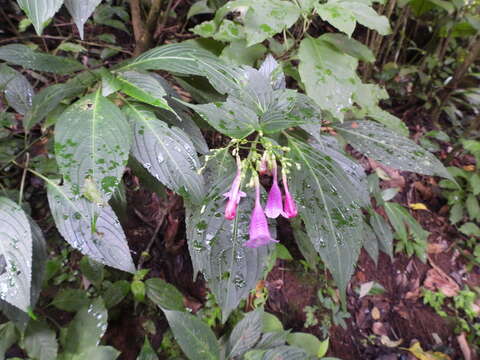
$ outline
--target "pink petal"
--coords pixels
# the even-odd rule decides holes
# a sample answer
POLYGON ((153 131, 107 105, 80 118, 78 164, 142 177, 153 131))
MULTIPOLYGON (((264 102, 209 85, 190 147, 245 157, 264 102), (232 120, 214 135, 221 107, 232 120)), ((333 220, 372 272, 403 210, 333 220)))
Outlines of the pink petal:
POLYGON ((266 215, 270 218, 276 218, 283 213, 282 194, 279 186, 278 185, 276 168, 273 168, 273 174, 274 178, 272 186, 269 193, 265 210, 266 215))

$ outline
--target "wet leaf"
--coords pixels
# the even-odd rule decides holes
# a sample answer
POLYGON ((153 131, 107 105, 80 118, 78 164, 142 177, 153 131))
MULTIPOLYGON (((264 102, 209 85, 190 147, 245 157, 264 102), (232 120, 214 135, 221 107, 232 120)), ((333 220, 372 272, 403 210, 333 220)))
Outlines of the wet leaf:
POLYGON ((4 197, 0 197, 0 263, 4 264, 0 268, 0 300, 4 301, 26 312, 31 304, 32 256, 32 231, 27 216, 19 206, 10 200, 4 197))
POLYGON ((441 162, 433 155, 406 137, 401 136, 382 125, 371 121, 357 121, 353 122, 346 122, 336 128, 355 149, 363 153, 367 156, 382 163, 387 166, 406 171, 410 171, 428 175, 439 175, 448 178, 452 178, 441 162))
POLYGON ((272 249, 266 246, 253 249, 243 245, 248 239, 249 216, 253 208, 253 201, 250 196, 241 200, 235 220, 226 220, 223 213, 226 202, 223 194, 228 191, 235 174, 235 163, 227 149, 220 149, 209 155, 204 172, 206 186, 209 191, 203 203, 198 205, 186 203, 187 217, 186 221, 188 245, 195 272, 201 271, 222 310, 222 320, 226 321, 231 311, 235 309, 243 298, 247 297, 251 289, 255 288, 257 281, 262 278, 268 257, 272 249))
POLYGON ((136 105, 129 105, 126 113, 134 128, 134 141, 132 152, 135 158, 159 181, 169 188, 182 195, 188 197, 195 202, 200 202, 205 193, 202 177, 197 172, 200 166, 196 151, 190 139, 180 128, 170 127, 164 122, 158 119, 154 113, 147 109, 136 105))
POLYGON ((127 162, 131 143, 131 132, 130 127, 123 113, 112 103, 100 94, 100 89, 96 93, 88 95, 76 102, 65 110, 58 120, 55 127, 55 151, 57 162, 66 182, 72 187, 68 190, 77 196, 83 190, 87 181, 92 181, 101 194, 105 202, 111 197, 119 182, 127 162))
POLYGON ((308 354, 304 350, 297 347, 291 346, 280 346, 273 349, 266 351, 262 359, 263 360, 277 360, 281 359, 296 360, 304 360, 308 358, 308 354))
POLYGON ((49 181, 47 194, 50 208, 58 230, 69 244, 94 260, 121 270, 133 273, 135 268, 129 250, 125 235, 119 221, 111 208, 108 204, 100 206, 72 193, 68 184, 62 186, 56 185, 53 181, 49 181))
POLYGON ((176 287, 170 284, 159 278, 152 278, 145 281, 146 289, 146 294, 149 299, 157 305, 163 309, 170 310, 184 311, 185 309, 183 298, 183 296, 176 287))
POLYGON ((53 300, 51 304, 60 309, 65 311, 74 312, 78 311, 81 308, 89 304, 90 300, 89 299, 86 292, 80 289, 62 289, 58 293, 53 300))
POLYGON ((370 213, 370 223, 379 243, 380 250, 384 252, 392 258, 393 254, 393 234, 390 226, 387 222, 382 216, 372 210, 370 213))
POLYGON ((289 137, 290 157, 300 168, 294 168, 289 176, 290 186, 298 205, 299 214, 304 223, 307 234, 314 247, 332 274, 339 289, 343 300, 345 300, 345 291, 351 276, 362 245, 362 218, 360 210, 362 199, 357 189, 342 170, 331 157, 308 145, 294 138, 289 137))
POLYGON ((158 357, 155 351, 152 347, 148 339, 148 337, 145 337, 145 340, 140 353, 137 358, 137 360, 158 360, 158 357))
POLYGON ((32 105, 32 98, 34 94, 34 91, 31 85, 25 77, 18 72, 17 75, 10 80, 6 85, 5 90, 5 97, 9 105, 17 112, 23 115, 26 114, 32 105))
MULTIPOLYGON (((0 47, 0 59, 13 64, 21 66, 27 69, 39 71, 49 72, 57 74, 68 74, 77 71, 83 70, 85 68, 79 62, 73 59, 64 57, 56 56, 40 52, 36 52, 27 46, 19 44, 11 44, 0 47)), ((31 0, 32 2, 37 0, 31 0)))
POLYGON ((411 347, 407 349, 407 350, 420 360, 450 360, 450 357, 447 355, 439 352, 427 351, 423 350, 419 342, 415 342, 411 347))
POLYGON ((0 325, 0 359, 4 359, 6 351, 13 345, 14 345, 18 338, 17 332, 15 326, 12 322, 8 322, 0 325))
POLYGON ((38 360, 49 360, 57 358, 58 346, 56 338, 56 333, 50 328, 46 322, 42 321, 31 321, 28 326, 24 335, 23 346, 30 358, 38 360))

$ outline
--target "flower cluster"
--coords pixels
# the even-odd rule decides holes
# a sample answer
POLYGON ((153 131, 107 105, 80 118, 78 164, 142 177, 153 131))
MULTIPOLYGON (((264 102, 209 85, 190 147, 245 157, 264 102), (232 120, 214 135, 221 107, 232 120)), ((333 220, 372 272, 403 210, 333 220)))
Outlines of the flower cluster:
MULTIPOLYGON (((267 218, 276 218, 281 215, 286 218, 291 218, 297 216, 297 208, 294 200, 289 191, 285 169, 282 168, 282 179, 284 194, 283 198, 281 189, 278 183, 277 166, 276 161, 269 162, 268 157, 263 156, 259 165, 259 172, 261 175, 271 173, 273 180, 271 188, 269 192, 266 205, 264 210, 261 203, 260 196, 260 182, 257 174, 255 172, 253 179, 255 190, 255 205, 250 220, 249 235, 249 239, 244 245, 248 247, 255 248, 274 242, 279 242, 272 238, 269 229, 267 218)), ((231 186, 230 191, 223 195, 228 199, 225 211, 225 218, 231 220, 235 218, 238 205, 242 197, 247 195, 240 190, 241 186, 242 172, 242 165, 240 160, 237 156, 237 172, 231 186)))

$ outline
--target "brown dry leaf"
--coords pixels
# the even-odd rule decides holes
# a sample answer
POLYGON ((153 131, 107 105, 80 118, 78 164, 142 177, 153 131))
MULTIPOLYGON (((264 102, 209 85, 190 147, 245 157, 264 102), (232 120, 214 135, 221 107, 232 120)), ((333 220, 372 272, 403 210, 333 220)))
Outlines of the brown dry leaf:
POLYGON ((381 338, 381 343, 386 346, 391 348, 398 347, 403 341, 403 339, 395 340, 397 341, 392 340, 387 336, 386 335, 382 335, 381 338))
POLYGON ((445 296, 450 297, 456 296, 460 289, 457 283, 442 270, 431 262, 431 264, 435 267, 427 272, 427 276, 424 282, 424 287, 432 291, 440 290, 445 296))
POLYGON ((457 335, 457 340, 459 344, 461 350, 464 357, 464 360, 471 360, 472 358, 472 353, 467 341, 465 332, 462 332, 458 337, 457 335))
POLYGON ((426 205, 422 203, 411 203, 413 204, 409 204, 409 207, 414 210, 427 210, 428 212, 428 209, 426 205))
POLYGON ((376 307, 374 307, 371 312, 371 315, 374 320, 379 320, 381 316, 381 314, 378 308, 376 307))
POLYGON ((475 165, 466 165, 462 167, 464 168, 463 169, 466 171, 471 172, 475 171, 475 165))
POLYGON ((451 358, 447 355, 439 352, 425 351, 422 348, 419 342, 415 342, 410 348, 406 349, 404 350, 406 350, 413 354, 417 359, 422 360, 451 360, 451 358))
POLYGON ((448 249, 448 244, 446 241, 442 241, 438 243, 428 243, 427 248, 427 253, 430 254, 435 254, 433 255, 439 254, 443 252, 448 249))

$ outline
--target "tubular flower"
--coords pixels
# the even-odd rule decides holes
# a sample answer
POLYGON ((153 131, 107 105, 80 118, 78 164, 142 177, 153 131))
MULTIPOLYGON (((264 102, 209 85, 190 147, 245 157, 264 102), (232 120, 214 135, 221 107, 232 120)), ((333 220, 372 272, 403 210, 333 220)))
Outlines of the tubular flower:
POLYGON ((251 248, 256 248, 262 246, 267 245, 272 242, 279 242, 271 237, 266 216, 265 215, 260 202, 260 185, 257 177, 255 182, 256 190, 256 196, 254 209, 251 216, 249 231, 249 239, 244 245, 251 248))
POLYGON ((265 151, 262 156, 259 166, 259 174, 261 175, 265 175, 269 173, 268 155, 269 154, 265 151))
POLYGON ((273 183, 269 193, 265 209, 265 214, 270 218, 277 218, 281 214, 283 214, 282 195, 280 188, 278 184, 277 175, 277 166, 274 161, 272 170, 273 174, 273 183))
POLYGON ((286 218, 291 218, 296 217, 298 213, 295 201, 289 191, 287 181, 286 173, 282 170, 282 178, 285 195, 283 214, 282 215, 286 218))
POLYGON ((236 211, 241 198, 247 196, 244 192, 240 190, 241 180, 241 165, 240 160, 237 156, 237 172, 230 189, 229 192, 225 193, 224 195, 228 200, 225 211, 225 218, 229 220, 234 219, 236 215, 236 211))

